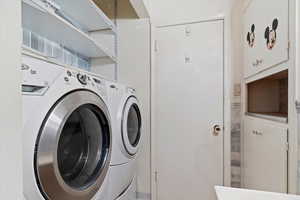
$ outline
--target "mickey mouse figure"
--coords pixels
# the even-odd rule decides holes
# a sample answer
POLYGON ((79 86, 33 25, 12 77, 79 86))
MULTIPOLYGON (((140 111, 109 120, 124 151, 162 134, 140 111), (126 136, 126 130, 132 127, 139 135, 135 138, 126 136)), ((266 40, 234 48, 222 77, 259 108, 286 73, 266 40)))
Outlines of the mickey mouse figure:
POLYGON ((254 47, 255 39, 255 26, 253 23, 251 27, 251 32, 248 32, 247 36, 247 40, 248 44, 251 48, 254 47))
POLYGON ((276 31, 278 27, 278 19, 274 19, 272 24, 272 28, 271 30, 269 26, 268 26, 265 31, 265 35, 266 43, 268 49, 271 50, 273 49, 276 43, 277 39, 277 33, 276 31))

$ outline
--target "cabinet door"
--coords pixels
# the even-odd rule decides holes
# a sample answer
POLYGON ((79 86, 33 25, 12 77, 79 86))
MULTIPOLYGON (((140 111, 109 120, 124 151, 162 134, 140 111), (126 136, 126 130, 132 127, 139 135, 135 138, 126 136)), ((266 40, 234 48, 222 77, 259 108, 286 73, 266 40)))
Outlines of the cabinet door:
POLYGON ((289 25, 288 18, 289 20, 288 12, 289 14, 288 8, 289 0, 281 0, 277 1, 271 0, 262 0, 264 1, 259 0, 260 4, 261 14, 259 21, 262 25, 264 34, 263 33, 264 42, 262 46, 263 47, 260 51, 257 59, 261 61, 259 65, 259 70, 263 70, 288 60, 288 41, 289 25))
POLYGON ((257 118, 246 117, 244 123, 244 172, 243 170, 244 184, 245 188, 250 189, 286 193, 287 191, 287 155, 288 157, 287 146, 288 135, 287 128, 282 127, 282 124, 278 124, 274 122, 257 118))
POLYGON ((288 17, 289 19, 288 12, 289 13, 288 9, 289 1, 287 0, 273 1, 275 0, 252 0, 252 1, 246 11, 245 16, 245 36, 246 40, 245 45, 245 77, 253 75, 259 72, 284 62, 288 60, 288 17), (255 27, 254 32, 252 27, 253 23, 255 27), (253 42, 254 35, 255 37, 254 42, 253 42))
POLYGON ((263 40, 262 35, 263 37, 263 28, 262 24, 258 23, 259 19, 259 16, 257 12, 260 8, 259 7, 259 2, 255 2, 258 0, 253 0, 250 4, 245 13, 244 18, 244 69, 245 77, 247 77, 252 75, 256 73, 257 71, 258 64, 256 63, 257 59, 259 56, 259 49, 262 49, 263 40))

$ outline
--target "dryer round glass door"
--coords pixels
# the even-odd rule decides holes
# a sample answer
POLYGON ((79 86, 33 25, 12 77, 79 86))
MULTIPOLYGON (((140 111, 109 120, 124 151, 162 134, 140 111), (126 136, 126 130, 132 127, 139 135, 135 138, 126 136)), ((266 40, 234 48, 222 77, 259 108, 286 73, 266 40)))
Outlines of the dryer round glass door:
POLYGON ((35 168, 37 180, 40 190, 46 199, 57 200, 83 200, 90 199, 96 195, 104 181, 109 167, 111 150, 111 133, 109 116, 107 108, 105 104, 100 97, 91 92, 85 91, 78 91, 69 94, 59 100, 53 107, 44 121, 44 125, 41 129, 36 145, 35 164, 35 168))
POLYGON ((135 97, 131 97, 129 98, 128 98, 123 110, 122 129, 122 135, 123 141, 125 148, 129 154, 130 155, 135 155, 137 152, 141 136, 141 126, 142 124, 141 119, 141 115, 138 102, 136 98, 135 97))

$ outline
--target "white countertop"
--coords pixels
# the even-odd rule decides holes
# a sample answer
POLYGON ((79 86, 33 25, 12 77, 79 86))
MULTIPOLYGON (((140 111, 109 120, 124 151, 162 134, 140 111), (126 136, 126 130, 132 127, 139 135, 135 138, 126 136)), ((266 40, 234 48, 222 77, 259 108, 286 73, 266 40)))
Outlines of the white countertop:
POLYGON ((215 189, 217 194, 218 200, 300 200, 300 196, 283 194, 276 193, 266 192, 251 190, 239 189, 231 188, 216 186, 215 189))

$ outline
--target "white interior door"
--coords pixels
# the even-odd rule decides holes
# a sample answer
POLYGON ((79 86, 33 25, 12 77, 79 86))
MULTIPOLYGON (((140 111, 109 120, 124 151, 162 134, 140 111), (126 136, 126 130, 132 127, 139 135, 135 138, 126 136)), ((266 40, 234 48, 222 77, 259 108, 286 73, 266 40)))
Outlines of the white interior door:
POLYGON ((157 177, 157 200, 190 200, 195 199, 208 200, 212 200, 216 199, 214 188, 215 185, 223 185, 223 64, 223 55, 224 51, 223 40, 223 20, 193 24, 173 26, 158 28, 157 35, 157 42, 156 63, 154 71, 154 82, 155 108, 154 124, 156 165, 157 177), (217 124, 220 128, 220 132, 214 135, 214 128, 217 124))

